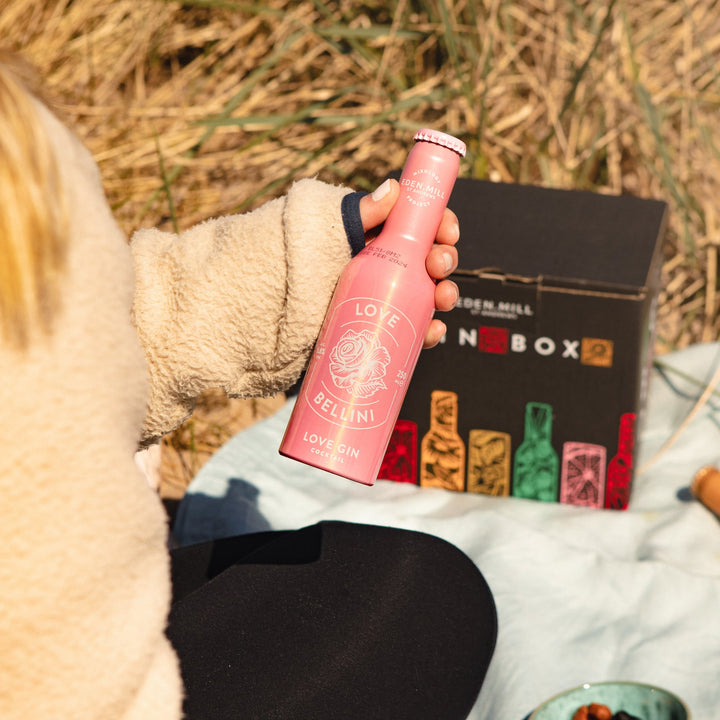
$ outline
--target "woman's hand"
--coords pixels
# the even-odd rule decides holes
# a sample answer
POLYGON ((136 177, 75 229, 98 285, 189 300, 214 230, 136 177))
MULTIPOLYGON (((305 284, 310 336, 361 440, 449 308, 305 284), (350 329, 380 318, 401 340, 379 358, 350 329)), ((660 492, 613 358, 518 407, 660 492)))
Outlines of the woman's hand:
MULTIPOLYGON (((459 238, 459 224, 456 216, 451 210, 446 209, 438 230, 434 245, 427 258, 426 267, 429 275, 437 281, 435 293, 435 306, 437 311, 450 311, 455 305, 458 298, 458 287, 453 281, 446 279, 457 267, 458 257, 455 245, 459 238)), ((371 194, 361 198, 359 205, 360 213, 366 237, 370 238, 370 232, 384 222, 399 196, 399 183, 393 179, 388 179, 371 194)), ((424 339, 423 348, 434 347, 441 339, 446 331, 445 323, 437 318, 433 318, 424 339)))

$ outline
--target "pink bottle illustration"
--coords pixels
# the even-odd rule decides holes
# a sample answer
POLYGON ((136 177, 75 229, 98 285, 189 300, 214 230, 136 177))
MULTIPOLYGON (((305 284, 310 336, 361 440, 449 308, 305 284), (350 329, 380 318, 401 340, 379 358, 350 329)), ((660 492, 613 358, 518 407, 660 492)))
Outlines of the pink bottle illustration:
POLYGON ((280 448, 283 455, 367 485, 374 485, 422 346, 423 338, 434 312, 434 283, 424 267, 458 172, 460 158, 466 153, 464 143, 449 135, 426 129, 418 131, 400 179, 400 195, 379 236, 352 259, 340 277, 280 448))
POLYGON ((588 443, 570 441, 563 444, 563 451, 559 502, 569 504, 600 508, 604 506, 605 483, 606 449, 602 446, 588 443))

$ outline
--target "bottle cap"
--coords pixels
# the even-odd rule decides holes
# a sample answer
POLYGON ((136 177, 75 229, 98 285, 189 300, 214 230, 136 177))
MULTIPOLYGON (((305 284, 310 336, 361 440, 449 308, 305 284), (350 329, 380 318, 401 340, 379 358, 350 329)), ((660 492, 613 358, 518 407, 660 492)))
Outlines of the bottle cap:
POLYGON ((451 135, 430 129, 425 128, 417 131, 414 137, 414 141, 423 141, 432 143, 443 146, 457 153, 463 158, 466 153, 466 145, 460 140, 451 135))

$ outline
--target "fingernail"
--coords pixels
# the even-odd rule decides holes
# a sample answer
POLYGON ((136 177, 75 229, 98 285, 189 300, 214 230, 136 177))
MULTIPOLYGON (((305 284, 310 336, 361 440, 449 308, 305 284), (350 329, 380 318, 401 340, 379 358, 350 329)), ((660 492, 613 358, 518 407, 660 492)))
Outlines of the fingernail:
POLYGON ((456 242, 459 239, 460 235, 460 230, 459 225, 458 223, 454 223, 452 227, 453 227, 453 235, 456 242))
POLYGON ((452 271, 454 263, 454 258, 450 253, 444 252, 443 257, 444 269, 446 273, 450 273, 452 271))
POLYGON ((388 179, 375 189, 371 196, 374 201, 377 202, 387 195, 390 192, 391 186, 390 180, 388 179))
POLYGON ((447 280, 443 281, 451 284, 454 296, 453 305, 456 307, 460 297, 459 293, 459 289, 456 283, 451 280, 447 280))

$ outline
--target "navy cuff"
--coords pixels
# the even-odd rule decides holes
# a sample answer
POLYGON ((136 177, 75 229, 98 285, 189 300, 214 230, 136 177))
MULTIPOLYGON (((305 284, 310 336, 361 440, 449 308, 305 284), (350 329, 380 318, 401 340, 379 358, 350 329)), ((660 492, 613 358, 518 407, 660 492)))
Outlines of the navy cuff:
POLYGON ((360 199, 368 193, 359 191, 345 195, 342 199, 341 204, 341 212, 343 223, 347 238, 351 248, 351 253, 353 257, 360 252, 366 246, 365 233, 360 214, 359 205, 360 199))

